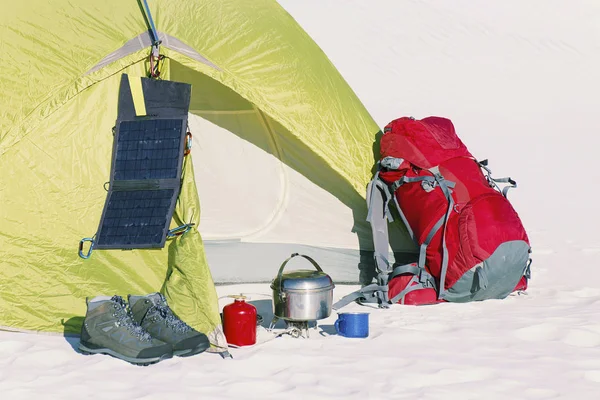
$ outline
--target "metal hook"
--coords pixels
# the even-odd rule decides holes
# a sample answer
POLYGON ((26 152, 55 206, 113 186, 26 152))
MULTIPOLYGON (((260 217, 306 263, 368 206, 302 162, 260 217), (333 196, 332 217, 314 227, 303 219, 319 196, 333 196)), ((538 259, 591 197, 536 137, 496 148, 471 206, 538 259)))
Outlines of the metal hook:
POLYGON ((82 238, 79 244, 79 256, 84 259, 89 259, 92 253, 95 242, 95 238, 82 238), (89 241, 90 242, 90 246, 86 254, 83 253, 83 251, 84 243, 89 241))

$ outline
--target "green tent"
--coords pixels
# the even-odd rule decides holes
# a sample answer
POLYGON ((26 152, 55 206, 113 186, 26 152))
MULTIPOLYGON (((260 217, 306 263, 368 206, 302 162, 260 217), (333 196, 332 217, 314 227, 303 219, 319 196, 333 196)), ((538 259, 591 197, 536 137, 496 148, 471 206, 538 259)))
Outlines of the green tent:
MULTIPOLYGON (((197 154, 205 143, 227 152, 229 141, 224 135, 203 136, 192 147, 193 163, 185 163, 185 179, 171 226, 177 226, 183 221, 196 223, 195 228, 158 250, 96 250, 87 261, 78 256, 78 241, 95 233, 107 194, 103 185, 108 181, 120 78, 123 73, 135 77, 147 76, 152 34, 141 2, 116 0, 80 3, 64 0, 51 1, 33 0, 25 2, 2 1, 0 17, 0 53, 3 57, 0 84, 0 326, 5 329, 57 332, 78 332, 88 296, 163 291, 175 312, 197 329, 210 334, 215 344, 224 344, 213 276, 226 268, 208 265, 203 240, 202 189, 211 191, 211 183, 194 179, 194 169, 211 170, 197 154)), ((357 237, 369 237, 364 224, 364 191, 373 167, 373 142, 379 129, 340 74, 316 44, 274 0, 155 0, 148 3, 161 42, 160 51, 165 57, 160 69, 162 79, 192 84, 190 114, 198 125, 191 130, 195 136, 207 124, 282 164, 281 173, 297 175, 337 203, 331 206, 345 209, 337 220, 351 218, 343 228, 357 237)), ((236 199, 231 214, 240 221, 269 201, 236 199)), ((255 164, 240 165, 235 158, 216 161, 234 178, 255 164)), ((275 184, 262 182, 248 193, 265 193, 275 184)), ((292 222, 286 225, 284 217, 271 218, 282 222, 285 233, 299 231, 292 222)), ((235 187, 218 195, 223 199, 236 198, 235 187)), ((311 236, 310 225, 319 223, 304 217, 306 238, 311 236)), ((349 251, 360 251, 360 246, 323 245, 349 251)), ((333 221, 337 214, 324 208, 322 214, 333 221)), ((286 245, 303 244, 291 236, 286 245)), ((240 187, 249 184, 245 178, 238 180, 240 187)), ((234 256, 235 246, 225 253, 234 256)), ((297 193, 312 193, 310 188, 297 193)), ((278 265, 269 267, 274 274, 278 265)))

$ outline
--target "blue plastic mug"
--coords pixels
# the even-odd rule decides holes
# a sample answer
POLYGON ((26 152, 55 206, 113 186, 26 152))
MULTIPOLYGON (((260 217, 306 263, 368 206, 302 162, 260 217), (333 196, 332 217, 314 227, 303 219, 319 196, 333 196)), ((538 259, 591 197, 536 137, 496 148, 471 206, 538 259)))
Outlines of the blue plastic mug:
POLYGON ((335 322, 334 326, 338 334, 345 337, 354 338, 365 338, 369 336, 369 314, 360 312, 350 312, 346 313, 338 313, 338 318, 335 322))

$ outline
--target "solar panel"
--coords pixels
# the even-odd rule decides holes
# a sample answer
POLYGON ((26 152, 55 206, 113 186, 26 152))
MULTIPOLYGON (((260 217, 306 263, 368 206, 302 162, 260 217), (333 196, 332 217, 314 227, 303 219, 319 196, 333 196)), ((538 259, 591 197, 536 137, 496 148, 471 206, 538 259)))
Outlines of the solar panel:
POLYGON ((151 119, 139 121, 123 121, 117 126, 116 137, 117 144, 114 171, 114 180, 170 179, 177 178, 180 159, 182 155, 182 137, 185 133, 182 119, 151 119))
POLYGON ((140 86, 143 90, 141 97, 133 98, 134 80, 139 78, 129 78, 123 73, 119 94, 119 106, 114 141, 110 184, 104 208, 93 248, 106 249, 159 248, 164 246, 180 188, 191 86, 183 83, 142 78, 137 83, 137 95, 140 96, 140 86), (137 113, 139 109, 145 110, 144 116, 137 113))
POLYGON ((174 196, 177 192, 173 189, 157 190, 114 191, 109 195, 96 245, 100 248, 125 248, 160 247, 165 240, 171 213, 169 211, 173 205, 174 196))

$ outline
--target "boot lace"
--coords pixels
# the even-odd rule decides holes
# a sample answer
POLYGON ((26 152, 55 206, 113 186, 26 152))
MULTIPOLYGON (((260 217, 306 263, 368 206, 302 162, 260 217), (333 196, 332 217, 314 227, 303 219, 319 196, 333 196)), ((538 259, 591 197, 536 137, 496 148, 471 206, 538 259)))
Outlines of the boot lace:
POLYGON ((128 308, 124 300, 119 296, 114 295, 110 300, 115 303, 115 307, 116 311, 113 315, 117 318, 117 324, 126 328, 131 334, 137 338, 142 341, 151 341, 152 339, 151 335, 142 327, 135 321, 131 312, 128 308))
POLYGON ((161 299, 157 303, 152 306, 153 310, 165 321, 166 325, 172 328, 177 332, 181 333, 185 333, 193 330, 192 328, 174 314, 168 305, 163 295, 159 294, 161 299))

